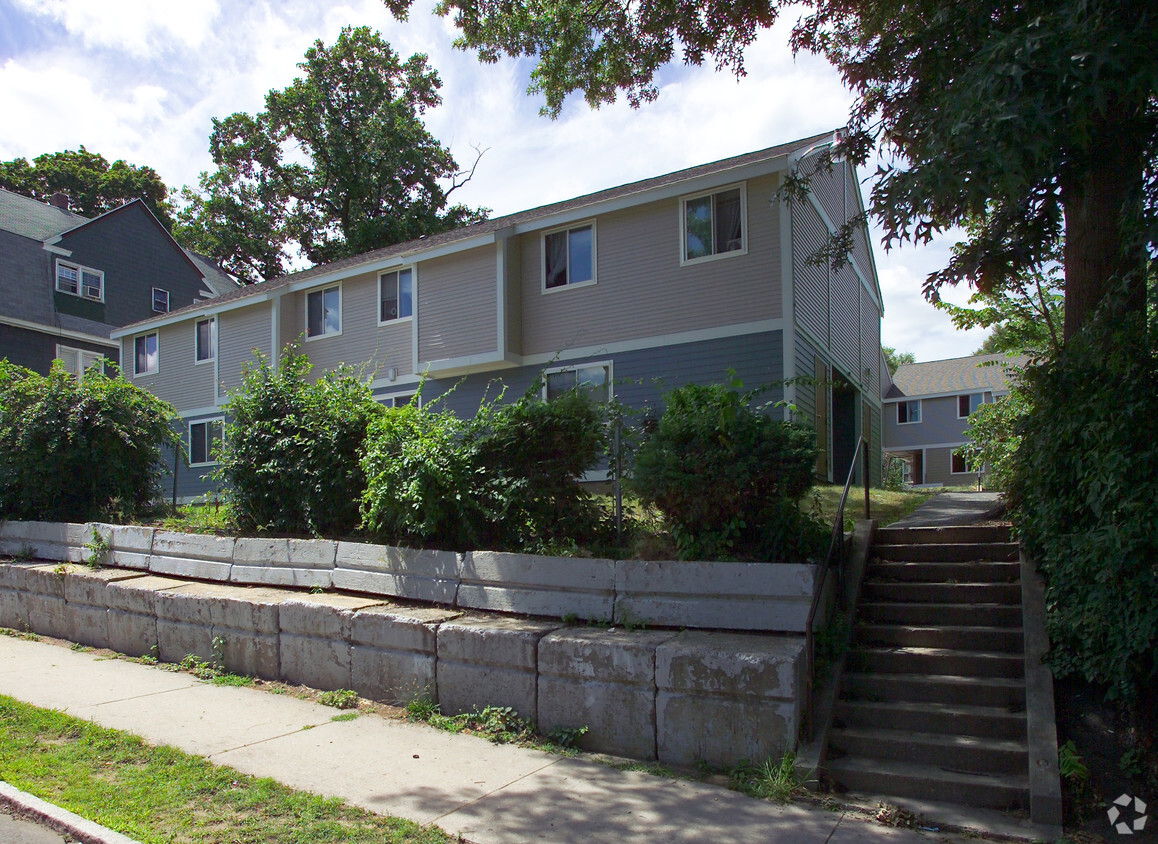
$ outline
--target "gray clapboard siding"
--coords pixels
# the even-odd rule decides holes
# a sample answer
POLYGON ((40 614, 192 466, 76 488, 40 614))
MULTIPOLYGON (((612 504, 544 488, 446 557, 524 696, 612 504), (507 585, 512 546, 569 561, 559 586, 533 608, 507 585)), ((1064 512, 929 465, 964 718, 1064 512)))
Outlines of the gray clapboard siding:
POLYGON ((770 319, 781 317, 779 205, 771 202, 776 182, 772 176, 747 182, 748 253, 680 267, 680 203, 676 198, 601 216, 596 222, 597 284, 542 292, 542 237, 539 232, 521 236, 523 355, 543 354, 557 350, 770 319))
MULTIPOLYGON (((815 427, 816 421, 816 387, 811 384, 798 384, 795 391, 795 402, 797 409, 795 420, 815 427)), ((795 371, 798 376, 814 377, 816 352, 806 338, 798 332, 795 335, 794 349, 795 355, 795 371)))
POLYGON ((850 265, 846 263, 832 275, 831 296, 831 313, 832 333, 830 343, 830 349, 842 371, 854 381, 859 381, 858 374, 860 357, 859 292, 860 287, 858 278, 850 265))
POLYGON ((954 443, 964 441, 968 419, 957 419, 957 395, 921 399, 921 422, 897 426, 896 402, 885 405, 884 443, 886 447, 922 446, 928 444, 954 443))
MULTIPOLYGON (((243 369, 256 363, 255 350, 269 359, 271 352, 272 331, 271 314, 271 303, 259 302, 249 306, 218 314, 218 340, 219 374, 221 385, 221 400, 225 399, 226 392, 238 388, 241 384, 243 369)), ((186 326, 191 330, 192 321, 188 320, 178 324, 186 326)), ((190 407, 189 405, 178 405, 179 409, 190 407)))
POLYGON ((417 288, 419 331, 419 360, 424 362, 496 352, 498 341, 498 314, 495 247, 488 245, 463 253, 421 262, 417 276, 417 288))
POLYGON ((859 372, 865 391, 875 396, 879 393, 880 375, 880 321, 881 315, 876 304, 865 288, 862 286, 858 288, 860 296, 860 364, 859 372))
MULTIPOLYGON (((873 266, 867 224, 859 229, 853 239, 852 256, 866 277, 871 279, 873 266)), ((848 210, 849 217, 861 211, 857 198, 860 194, 861 187, 857 181, 855 172, 852 168, 848 168, 845 173, 850 199, 848 210)))
POLYGON ((822 342, 828 343, 830 338, 829 319, 829 278, 831 270, 828 262, 813 263, 810 258, 825 242, 828 235, 822 219, 809 202, 794 202, 791 207, 793 222, 793 239, 792 250, 794 281, 794 294, 793 298, 796 321, 822 342))
MULTIPOLYGON (((378 273, 370 272, 342 280, 342 331, 340 335, 302 341, 301 348, 309 357, 314 367, 311 377, 317 378, 343 364, 350 365, 360 377, 372 379, 378 377, 389 368, 397 368, 399 375, 413 372, 413 320, 406 319, 379 326, 378 273)), ((305 331, 305 291, 285 297, 284 302, 294 299, 294 315, 299 324, 299 334, 305 331)))

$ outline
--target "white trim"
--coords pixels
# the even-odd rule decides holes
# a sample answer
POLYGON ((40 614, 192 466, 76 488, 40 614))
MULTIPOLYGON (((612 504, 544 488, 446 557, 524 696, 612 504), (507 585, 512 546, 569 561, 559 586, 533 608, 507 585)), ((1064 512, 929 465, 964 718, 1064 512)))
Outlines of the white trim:
POLYGON ((58 258, 54 264, 54 291, 92 302, 105 303, 105 272, 73 261, 63 261, 58 258), (62 265, 77 272, 77 292, 60 289, 60 269, 62 265), (87 273, 99 276, 100 282, 100 297, 95 297, 85 295, 84 275, 87 273))
POLYGON ((280 363, 281 341, 281 316, 282 296, 272 297, 270 310, 271 320, 271 351, 270 356, 271 366, 274 372, 278 371, 280 363))
POLYGON ((898 410, 894 411, 895 419, 895 423, 898 427, 912 425, 921 424, 925 418, 921 407, 922 399, 908 399, 907 402, 917 404, 917 419, 905 422, 901 422, 899 418, 899 402, 898 405, 898 410))
POLYGON ((78 340, 120 350, 120 344, 112 341, 108 338, 100 337, 79 332, 32 322, 7 316, 0 316, 0 324, 8 325, 13 327, 25 329, 59 338, 78 340))
MULTIPOLYGON (((397 398, 405 396, 408 400, 419 394, 416 388, 392 393, 386 393, 372 396, 373 401, 383 404, 389 399, 392 403, 388 407, 398 407, 397 398)), ((418 397, 418 407, 422 408, 422 399, 420 395, 418 397)), ((408 401, 400 406, 405 406, 410 402, 408 401)))
POLYGON ((891 452, 912 451, 930 449, 954 449, 966 445, 970 441, 967 440, 958 442, 925 444, 924 443, 905 446, 899 445, 888 445, 882 446, 884 451, 891 452))
POLYGON ((78 382, 82 380, 86 371, 100 360, 102 373, 104 366, 103 362, 107 359, 105 355, 91 350, 68 346, 57 343, 55 360, 64 361, 63 353, 75 354, 76 372, 70 372, 78 382), (85 365, 85 357, 91 358, 85 365))
POLYGON ((208 302, 198 310, 178 311, 166 317, 158 317, 140 321, 114 330, 110 333, 111 337, 118 338, 137 334, 193 319, 201 319, 208 315, 219 315, 223 313, 267 302, 283 291, 265 292, 214 306, 208 302))
POLYGON ((195 321, 193 334, 194 340, 194 365, 196 366, 214 362, 217 357, 217 332, 219 324, 217 320, 216 316, 208 316, 195 321), (209 357, 198 359, 199 324, 206 321, 213 323, 210 334, 211 353, 209 357))
MULTIPOLYGON (((747 182, 739 182, 718 187, 711 190, 682 195, 678 204, 679 222, 679 267, 693 266, 714 261, 748 254, 749 234, 749 222, 747 212, 747 182), (741 249, 721 252, 715 250, 710 254, 691 259, 687 258, 687 241, 686 208, 688 201, 710 197, 737 189, 740 193, 741 249)), ((715 249, 715 228, 713 211, 712 231, 713 235, 713 249, 715 249)))
POLYGON ((159 331, 154 330, 139 333, 133 337, 132 352, 132 370, 134 378, 140 378, 158 374, 160 367, 160 354, 159 331), (147 338, 152 335, 156 337, 156 365, 154 369, 141 372, 137 372, 137 357, 136 344, 138 339, 147 338))
POLYGON ((986 403, 985 398, 986 390, 980 391, 975 391, 959 393, 957 400, 957 419, 960 420, 969 418, 973 411, 971 400, 970 403, 970 413, 963 416, 960 413, 961 404, 960 399, 964 397, 971 397, 975 395, 981 395, 981 400, 978 407, 986 403))
POLYGON ((407 388, 412 385, 416 386, 422 382, 422 376, 412 375, 399 375, 393 380, 385 377, 381 378, 377 378, 369 382, 369 386, 372 391, 378 390, 384 388, 407 388))
POLYGON ((304 320, 304 342, 309 342, 342 336, 344 328, 343 301, 342 282, 338 281, 334 284, 325 286, 318 289, 305 291, 303 304, 304 320), (313 336, 309 336, 309 295, 313 293, 320 293, 322 298, 322 321, 323 333, 313 336), (338 330, 334 332, 325 332, 325 294, 336 287, 338 294, 338 330))
MULTIPOLYGON (((557 293, 564 290, 595 286, 598 281, 598 267, 597 226, 595 218, 589 218, 564 226, 541 230, 539 237, 540 259, 540 293, 544 295, 557 293), (547 273, 546 269, 547 257, 546 238, 551 235, 565 232, 569 235, 571 231, 579 230, 589 227, 591 231, 591 279, 577 282, 568 281, 564 284, 549 288, 546 285, 547 273)), ((567 237, 567 271, 569 280, 571 267, 570 250, 570 238, 567 237)))
POLYGON ((44 250, 54 254, 66 257, 71 257, 72 253, 72 250, 57 246, 52 243, 46 241, 41 245, 44 250))
POLYGON ((178 417, 187 424, 191 421, 199 421, 199 418, 206 418, 216 416, 221 416, 222 410, 220 405, 211 405, 178 412, 178 417))
POLYGON ((377 272, 376 324, 379 327, 397 325, 414 319, 414 313, 417 296, 417 265, 401 265, 397 267, 377 272), (385 275, 392 274, 396 275, 395 290, 397 301, 401 302, 400 282, 401 272, 410 271, 411 275, 411 314, 383 320, 381 315, 382 301, 382 281, 385 275))
POLYGON ((970 469, 966 458, 961 458, 965 463, 966 467, 965 471, 958 472, 953 469, 953 461, 955 456, 955 449, 949 453, 949 463, 950 475, 960 476, 984 474, 984 466, 970 469))
MULTIPOLYGON (((874 387, 871 378, 865 379, 863 375, 853 376, 845 374, 841 368, 842 375, 861 393, 862 398, 867 397, 874 408, 883 410, 883 401, 880 395, 879 384, 874 387)), ((829 343, 821 340, 802 323, 795 324, 795 330, 811 344, 817 354, 823 353, 833 358, 837 357, 835 351, 829 343)), ((907 398, 897 400, 912 400, 907 398)))
POLYGON ((541 394, 542 400, 547 400, 547 376, 562 372, 573 372, 581 368, 605 367, 607 371, 607 399, 609 403, 614 396, 614 361, 609 358, 602 360, 581 361, 575 363, 547 368, 543 372, 544 379, 541 394))
POLYGON ((947 392, 915 394, 911 396, 905 395, 881 400, 885 403, 893 403, 918 399, 938 399, 959 396, 963 394, 990 393, 994 399, 1008 395, 1010 391, 1008 388, 997 388, 985 387, 978 389, 959 389, 947 392))
POLYGON ((156 313, 169 313, 171 309, 171 301, 170 292, 165 289, 157 287, 152 287, 152 291, 151 295, 152 301, 152 310, 156 313), (157 293, 163 293, 165 298, 165 303, 164 310, 158 310, 157 305, 157 293))
MULTIPOLYGON (((192 458, 193 445, 192 436, 192 430, 195 425, 203 425, 207 426, 218 421, 221 425, 221 440, 224 440, 224 416, 218 415, 218 416, 201 419, 187 423, 189 468, 197 468, 218 465, 220 461, 211 459, 204 462, 193 463, 192 458)), ((210 458, 210 445, 208 441, 205 443, 206 449, 206 457, 210 458)), ((208 440, 208 428, 206 428, 206 435, 208 440)))
POLYGON ((525 361, 519 356, 502 354, 494 351, 472 355, 421 362, 416 370, 431 377, 452 377, 479 372, 513 368, 523 365, 525 361))

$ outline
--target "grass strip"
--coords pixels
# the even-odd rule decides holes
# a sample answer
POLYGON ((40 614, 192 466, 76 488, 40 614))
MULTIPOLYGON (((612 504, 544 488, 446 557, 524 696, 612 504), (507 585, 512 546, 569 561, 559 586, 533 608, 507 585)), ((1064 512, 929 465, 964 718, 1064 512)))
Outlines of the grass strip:
POLYGON ((44 710, 0 695, 0 780, 144 843, 207 844, 321 844, 325 842, 365 842, 369 844, 440 844, 451 840, 441 830, 367 812, 335 799, 292 790, 268 778, 256 778, 168 747, 154 747, 129 734, 101 727, 55 711, 44 710))

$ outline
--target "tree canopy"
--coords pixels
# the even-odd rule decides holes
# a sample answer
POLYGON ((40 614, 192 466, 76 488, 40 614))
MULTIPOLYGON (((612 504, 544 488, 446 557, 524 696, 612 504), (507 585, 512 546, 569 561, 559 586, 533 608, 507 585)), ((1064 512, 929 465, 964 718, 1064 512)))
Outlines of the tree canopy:
POLYGON ((882 349, 890 375, 895 374, 899 367, 903 365, 912 364, 916 363, 916 357, 914 352, 898 352, 894 347, 882 346, 882 349))
POLYGON ((215 120, 209 146, 217 171, 201 175, 199 191, 184 189, 177 233, 188 245, 212 257, 245 282, 253 282, 284 274, 297 253, 314 263, 322 263, 483 219, 487 211, 448 205, 448 196, 471 175, 460 171, 449 151, 427 132, 421 118, 426 109, 439 105, 441 80, 421 53, 403 61, 380 35, 366 27, 346 27, 331 47, 317 40, 299 66, 304 73, 285 89, 269 91, 263 111, 255 115, 239 113, 215 120))
POLYGON ((38 155, 30 162, 25 158, 17 158, 0 163, 0 188, 47 202, 54 193, 63 192, 69 196, 71 210, 83 216, 92 217, 116 208, 129 201, 140 197, 167 229, 172 227, 171 208, 168 201, 168 189, 155 170, 147 166, 137 166, 118 159, 111 164, 100 154, 91 152, 81 145, 79 149, 38 155))

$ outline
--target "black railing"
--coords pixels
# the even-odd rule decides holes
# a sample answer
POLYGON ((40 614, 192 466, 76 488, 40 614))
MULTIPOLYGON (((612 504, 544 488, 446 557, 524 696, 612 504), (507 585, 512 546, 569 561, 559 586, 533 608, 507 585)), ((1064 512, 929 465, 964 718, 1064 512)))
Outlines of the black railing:
POLYGON ((850 465, 845 485, 835 513, 829 548, 817 582, 814 587, 814 593, 806 624, 806 651, 805 696, 802 709, 804 719, 803 736, 805 740, 811 740, 814 730, 812 706, 815 666, 815 652, 814 623, 823 596, 829 570, 835 566, 837 570, 837 597, 843 609, 844 599, 844 513, 846 504, 855 475, 858 457, 861 461, 864 484, 864 497, 865 519, 871 519, 869 491, 870 487, 870 475, 868 457, 869 443, 862 435, 858 440, 850 465))

